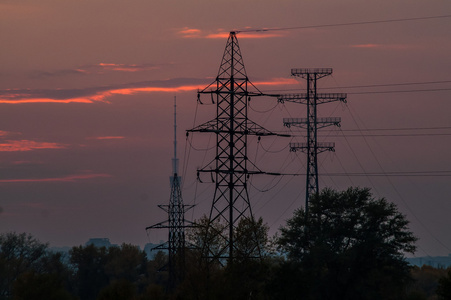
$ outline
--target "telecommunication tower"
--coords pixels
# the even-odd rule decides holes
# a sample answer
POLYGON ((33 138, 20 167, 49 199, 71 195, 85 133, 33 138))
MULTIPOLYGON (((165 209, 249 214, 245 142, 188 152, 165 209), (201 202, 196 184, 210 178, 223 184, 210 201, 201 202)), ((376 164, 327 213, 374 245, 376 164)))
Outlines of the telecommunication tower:
POLYGON ((187 221, 184 216, 186 211, 193 207, 192 205, 184 205, 181 190, 181 182, 182 178, 178 175, 179 160, 177 157, 177 142, 176 103, 176 97, 174 97, 174 156, 172 160, 172 175, 170 179, 171 192, 170 196, 169 205, 158 205, 158 207, 168 213, 168 219, 164 221, 148 227, 145 229, 159 229, 164 228, 169 229, 168 241, 152 249, 153 250, 168 250, 168 263, 167 265, 169 273, 169 287, 172 289, 183 280, 185 273, 185 251, 186 247, 185 238, 185 228, 191 227, 191 222, 187 221))
MULTIPOLYGON (((248 79, 235 32, 230 32, 217 76, 214 82, 198 93, 198 100, 201 94, 210 94, 212 99, 216 102, 216 118, 186 132, 208 132, 216 134, 216 155, 212 162, 205 167, 198 170, 198 174, 202 172, 211 172, 215 183, 215 188, 205 240, 208 241, 213 238, 220 239, 219 248, 210 248, 207 244, 203 252, 205 257, 214 260, 233 262, 236 256, 237 248, 234 232, 238 223, 241 218, 247 218, 252 222, 254 221, 248 193, 248 175, 264 173, 252 164, 252 170, 249 169, 250 162, 247 153, 247 141, 249 135, 265 136, 274 134, 248 119, 248 103, 251 97, 263 95, 248 79), (213 225, 216 221, 224 225, 219 232, 213 225), (248 91, 252 87, 256 88, 257 92, 248 91)), ((254 249, 254 253, 260 256, 260 249, 254 249)), ((258 243, 254 246, 258 248, 258 243)))
POLYGON ((302 68, 291 69, 291 75, 297 77, 303 78, 307 81, 306 88, 306 93, 278 95, 278 101, 281 102, 287 101, 307 105, 307 118, 284 118, 283 122, 286 127, 294 126, 306 129, 307 133, 306 138, 307 141, 303 143, 290 143, 290 151, 295 151, 300 150, 307 154, 306 192, 305 203, 305 208, 307 215, 310 195, 318 193, 318 167, 317 158, 318 154, 327 151, 335 151, 335 143, 329 142, 317 142, 317 130, 329 126, 340 126, 341 118, 337 117, 329 117, 325 118, 317 116, 317 105, 337 101, 346 102, 347 94, 343 93, 317 93, 317 81, 322 78, 332 74, 332 68, 314 68, 310 69, 302 68))

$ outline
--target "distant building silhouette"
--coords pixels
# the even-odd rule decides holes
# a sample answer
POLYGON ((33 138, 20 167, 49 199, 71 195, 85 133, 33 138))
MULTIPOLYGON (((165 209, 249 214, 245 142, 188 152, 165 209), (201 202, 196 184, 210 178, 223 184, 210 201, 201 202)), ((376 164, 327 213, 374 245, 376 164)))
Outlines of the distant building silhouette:
POLYGON ((431 266, 435 268, 446 268, 451 267, 451 254, 447 255, 449 256, 428 256, 420 257, 408 258, 406 259, 409 264, 416 266, 421 267, 425 265, 431 266))

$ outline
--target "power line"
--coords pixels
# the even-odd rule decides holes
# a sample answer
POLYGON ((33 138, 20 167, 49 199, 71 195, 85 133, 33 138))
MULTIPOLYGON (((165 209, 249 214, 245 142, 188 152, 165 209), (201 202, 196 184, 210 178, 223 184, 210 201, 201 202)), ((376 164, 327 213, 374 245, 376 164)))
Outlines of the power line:
POLYGON ((397 83, 383 84, 363 85, 348 86, 340 87, 325 87, 321 89, 327 89, 344 88, 349 89, 360 88, 379 87, 398 86, 413 85, 417 85, 436 84, 451 83, 451 80, 443 80, 439 81, 431 81, 415 82, 397 83))
MULTIPOLYGON (((450 136, 451 134, 451 133, 411 133, 409 134, 362 134, 338 135, 333 137, 337 137, 386 137, 410 137, 427 136, 425 137, 434 136, 450 136)), ((325 135, 318 135, 322 137, 326 137, 327 136, 325 135)), ((327 135, 328 138, 330 136, 328 135, 327 135)))
POLYGON ((421 130, 434 130, 451 129, 451 126, 442 126, 438 127, 411 127, 391 128, 377 128, 357 129, 342 129, 339 131, 345 132, 358 131, 362 132, 363 131, 402 131, 421 130))
POLYGON ((337 177, 343 176, 362 177, 366 176, 379 177, 451 177, 451 171, 410 171, 406 172, 377 172, 373 173, 369 172, 363 173, 324 173, 321 175, 328 176, 339 176, 337 177))
MULTIPOLYGON (((441 81, 434 81, 414 82, 398 83, 384 84, 362 85, 341 86, 329 87, 322 87, 321 90, 342 89, 353 89, 364 88, 383 87, 402 86, 419 85, 438 84, 451 83, 451 80, 443 80, 441 81)), ((356 92, 346 93, 349 94, 361 94, 382 93, 386 93, 409 92, 414 92, 419 91, 417 92, 433 91, 450 90, 451 88, 440 88, 436 89, 432 89, 412 90, 388 91, 376 91, 356 92)), ((290 91, 294 91, 303 90, 300 88, 296 88, 294 89, 282 89, 266 90, 263 92, 271 92, 290 91)))
POLYGON ((429 92, 446 91, 450 91, 451 89, 451 88, 440 88, 438 89, 427 89, 409 90, 405 90, 385 91, 377 91, 357 92, 351 92, 346 94, 350 94, 357 95, 370 94, 381 94, 400 93, 404 93, 423 92, 429 92))
POLYGON ((329 27, 350 26, 359 25, 376 24, 387 23, 400 22, 415 21, 435 19, 446 18, 450 18, 451 15, 441 15, 437 16, 433 16, 419 17, 410 18, 390 19, 384 20, 364 21, 356 22, 336 23, 330 24, 310 25, 290 27, 272 28, 251 29, 245 30, 235 31, 235 33, 248 32, 258 32, 279 31, 292 30, 301 29, 322 28, 329 27))

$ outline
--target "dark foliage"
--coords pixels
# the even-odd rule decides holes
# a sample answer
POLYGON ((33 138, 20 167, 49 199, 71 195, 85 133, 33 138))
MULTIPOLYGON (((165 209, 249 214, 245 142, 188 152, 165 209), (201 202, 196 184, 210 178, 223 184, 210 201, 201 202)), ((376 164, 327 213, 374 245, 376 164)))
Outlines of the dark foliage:
POLYGON ((449 269, 445 276, 441 277, 438 282, 437 294, 443 299, 446 300, 451 299, 451 269, 449 269))
MULTIPOLYGON (((291 281, 292 286, 287 289, 296 291, 305 299, 402 299, 405 293, 405 287, 409 279, 409 267, 403 256, 403 252, 414 252, 416 239, 408 229, 408 222, 402 214, 398 212, 395 205, 383 199, 374 199, 368 189, 351 188, 342 192, 326 189, 311 199, 308 216, 303 209, 297 210, 292 218, 287 221, 286 227, 281 228, 281 235, 278 241, 280 248, 288 257, 289 261, 298 265, 294 271, 291 266, 285 266, 302 281, 291 281)), ((286 299, 295 295, 286 294, 286 299)), ((287 285, 291 284, 287 277, 287 285)))
POLYGON ((48 298, 54 297, 59 294, 64 300, 65 291, 69 284, 69 271, 66 265, 62 261, 61 254, 52 253, 47 250, 48 245, 40 242, 31 236, 26 234, 7 233, 0 235, 0 299, 19 299, 31 299, 26 296, 26 292, 34 291, 36 296, 34 299, 44 299, 37 296, 47 294, 48 298), (52 286, 43 284, 43 282, 52 281, 52 286), (50 293, 50 290, 55 293, 50 293))
POLYGON ((308 217, 303 209, 297 210, 272 243, 268 237, 268 227, 261 218, 257 220, 242 218, 235 229, 234 260, 207 260, 205 249, 210 249, 210 254, 217 254, 217 249, 223 248, 224 239, 205 232, 208 224, 214 232, 224 232, 224 225, 219 222, 212 224, 205 217, 197 222, 198 226, 187 231, 186 235, 190 242, 196 246, 185 250, 186 269, 184 279, 173 289, 168 288, 167 255, 159 251, 151 261, 137 246, 124 244, 119 247, 99 248, 92 245, 73 247, 65 260, 62 254, 49 252, 46 244, 41 243, 29 235, 11 233, 0 235, 0 300, 32 299, 91 300, 115 299, 132 300, 157 299, 165 300, 180 299, 263 299, 329 299, 363 300, 382 299, 433 300, 440 296, 444 299, 449 299, 451 273, 430 267, 410 268, 404 260, 403 252, 414 252, 415 238, 408 229, 408 221, 397 211, 396 206, 383 199, 373 199, 369 190, 356 188, 340 192, 326 189, 311 199, 308 217))

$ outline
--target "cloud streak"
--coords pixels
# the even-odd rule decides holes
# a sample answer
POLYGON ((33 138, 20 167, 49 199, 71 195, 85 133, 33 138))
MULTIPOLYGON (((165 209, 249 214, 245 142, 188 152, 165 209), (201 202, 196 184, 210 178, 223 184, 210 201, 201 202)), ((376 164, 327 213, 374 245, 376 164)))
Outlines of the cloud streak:
MULTIPOLYGON (((134 95, 144 93, 154 93, 158 92, 165 93, 170 93, 192 91, 203 89, 209 82, 205 79, 183 78, 175 78, 177 79, 150 81, 106 86, 83 88, 85 89, 12 89, 0 90, 0 104, 15 104, 38 103, 83 103, 108 102, 108 99, 117 95, 134 95)), ((286 85, 297 84, 296 80, 275 78, 267 81, 255 82, 256 85, 286 85)))
MULTIPOLYGON (((199 29, 185 27, 185 28, 181 29, 177 32, 182 38, 197 39, 225 39, 229 36, 229 32, 223 30, 219 30, 213 33, 211 32, 206 32, 199 29)), ((261 30, 262 31, 248 32, 237 32, 238 37, 241 39, 262 39, 280 37, 286 36, 286 32, 268 32, 261 30)))
POLYGON ((62 144, 47 142, 38 142, 30 140, 5 140, 7 141, 0 142, 0 152, 18 152, 35 150, 42 149, 57 149, 66 148, 66 146, 62 144))

